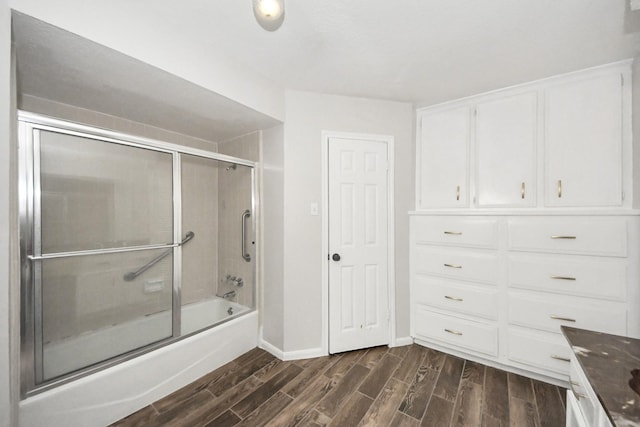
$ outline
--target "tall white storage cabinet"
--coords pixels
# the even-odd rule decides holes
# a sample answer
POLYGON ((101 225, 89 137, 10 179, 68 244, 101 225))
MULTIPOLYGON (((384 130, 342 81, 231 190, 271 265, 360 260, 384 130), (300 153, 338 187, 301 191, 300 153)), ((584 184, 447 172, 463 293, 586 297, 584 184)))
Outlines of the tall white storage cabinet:
POLYGON ((417 176, 416 211, 411 212, 411 334, 417 343, 523 374, 565 385, 569 377, 570 350, 559 330, 562 325, 640 337, 640 213, 631 208, 631 157, 630 62, 622 62, 548 79, 417 111, 417 176))

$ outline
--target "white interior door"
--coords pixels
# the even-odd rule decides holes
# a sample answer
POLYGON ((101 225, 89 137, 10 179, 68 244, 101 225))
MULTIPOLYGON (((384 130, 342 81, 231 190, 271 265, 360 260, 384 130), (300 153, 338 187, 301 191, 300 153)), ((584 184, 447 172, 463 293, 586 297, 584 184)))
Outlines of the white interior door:
POLYGON ((330 138, 328 143, 329 235, 329 352, 334 353, 375 346, 389 343, 388 272, 388 169, 387 143, 381 141, 335 138, 330 138))

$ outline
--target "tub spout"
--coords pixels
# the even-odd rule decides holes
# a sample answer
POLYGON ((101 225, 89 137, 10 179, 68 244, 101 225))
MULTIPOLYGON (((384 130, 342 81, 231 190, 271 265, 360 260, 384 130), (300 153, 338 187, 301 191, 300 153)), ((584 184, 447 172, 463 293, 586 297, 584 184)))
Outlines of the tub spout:
POLYGON ((231 291, 225 293, 221 295, 217 295, 217 296, 226 300, 232 299, 236 297, 236 292, 235 290, 231 290, 231 291))

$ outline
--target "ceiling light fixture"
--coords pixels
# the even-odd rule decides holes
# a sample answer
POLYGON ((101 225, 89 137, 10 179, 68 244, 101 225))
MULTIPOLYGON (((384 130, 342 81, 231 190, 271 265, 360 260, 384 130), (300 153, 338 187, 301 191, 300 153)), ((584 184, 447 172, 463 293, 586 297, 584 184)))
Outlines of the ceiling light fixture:
POLYGON ((253 10, 255 18, 261 27, 268 31, 275 31, 281 26, 284 20, 284 0, 253 0, 253 10))

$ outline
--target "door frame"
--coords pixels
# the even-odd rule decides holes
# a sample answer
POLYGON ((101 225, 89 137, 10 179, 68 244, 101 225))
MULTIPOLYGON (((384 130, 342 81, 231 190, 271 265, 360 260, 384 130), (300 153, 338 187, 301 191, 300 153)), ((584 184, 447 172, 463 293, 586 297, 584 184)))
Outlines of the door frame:
POLYGON ((321 135, 322 167, 321 181, 322 185, 321 215, 322 225, 322 305, 322 350, 324 354, 329 354, 329 270, 330 262, 328 258, 329 250, 329 190, 328 186, 329 172, 329 165, 328 152, 330 139, 335 138, 372 141, 385 143, 387 147, 388 172, 387 177, 387 259, 388 265, 387 272, 389 327, 389 346, 394 347, 396 342, 395 287, 395 219, 394 210, 395 206, 394 189, 394 155, 395 151, 394 146, 395 140, 393 136, 389 135, 365 134, 322 130, 321 135))

